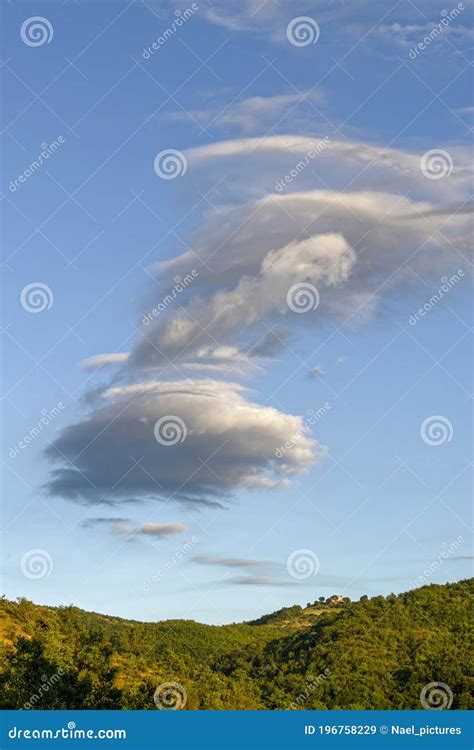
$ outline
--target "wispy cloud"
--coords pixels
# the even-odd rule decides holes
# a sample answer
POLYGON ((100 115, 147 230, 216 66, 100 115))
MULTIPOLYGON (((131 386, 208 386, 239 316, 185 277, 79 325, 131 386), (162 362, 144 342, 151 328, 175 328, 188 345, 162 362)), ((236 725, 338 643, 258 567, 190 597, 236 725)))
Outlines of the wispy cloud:
POLYGON ((215 566, 219 566, 229 568, 248 568, 252 569, 267 565, 269 564, 259 560, 240 558, 226 558, 210 555, 196 555, 192 560, 202 565, 215 566))
POLYGON ((283 577, 283 567, 275 563, 253 559, 239 558, 228 558, 210 555, 198 555, 193 558, 194 562, 211 567, 218 567, 230 570, 241 569, 246 571, 246 575, 229 577, 222 579, 219 583, 227 585, 277 587, 292 585, 295 582, 290 579, 283 577))
POLYGON ((288 93, 270 96, 254 96, 236 101, 232 99, 227 103, 222 98, 208 103, 205 109, 180 111, 174 113, 170 116, 176 120, 196 121, 205 128, 209 127, 223 129, 231 132, 236 130, 246 134, 257 132, 266 132, 280 122, 285 122, 287 115, 291 118, 292 127, 301 130, 310 125, 314 127, 316 119, 319 124, 324 123, 324 116, 318 114, 318 110, 314 105, 321 106, 323 99, 322 90, 315 91, 295 91, 288 93))
POLYGON ((106 353, 94 355, 85 359, 80 362, 81 367, 86 370, 97 370, 110 365, 114 365, 123 364, 128 358, 128 353, 106 353))

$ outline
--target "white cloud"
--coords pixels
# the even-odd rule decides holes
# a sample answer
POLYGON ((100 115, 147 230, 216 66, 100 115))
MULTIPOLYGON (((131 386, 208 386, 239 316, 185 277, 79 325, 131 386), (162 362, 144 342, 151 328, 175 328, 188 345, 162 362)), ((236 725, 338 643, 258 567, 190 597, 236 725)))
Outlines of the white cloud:
MULTIPOLYGON (((392 294, 409 295, 414 276, 410 268, 422 276, 441 276, 455 264, 468 265, 462 256, 471 248, 469 206, 433 202, 425 197, 414 202, 402 194, 377 190, 349 191, 322 189, 293 191, 271 194, 242 206, 224 208, 197 233, 193 249, 169 262, 151 268, 165 287, 172 275, 185 273, 202 258, 202 264, 189 301, 150 328, 134 347, 128 362, 130 371, 144 367, 157 367, 170 360, 184 369, 196 360, 196 351, 231 343, 244 352, 250 350, 268 327, 284 320, 292 330, 309 324, 319 327, 324 320, 347 321, 351 326, 364 322, 392 294), (286 293, 293 283, 311 281, 320 291, 321 303, 314 314, 292 316, 286 303, 286 293)), ((414 156, 396 152, 386 159, 386 174, 413 177, 414 156)), ((221 143, 206 148, 206 160, 221 150, 221 143)), ((239 163, 242 179, 256 167, 245 167, 236 156, 232 156, 239 163)), ((210 371, 226 373, 227 367, 215 367, 216 362, 208 361, 210 371)), ((416 181, 423 187, 431 181, 416 173, 416 181)), ((456 195, 456 188, 445 187, 443 197, 456 195)), ((459 174, 464 178, 464 166, 459 165, 459 174)), ((377 156, 367 146, 366 155, 377 156)), ((342 169, 336 159, 333 170, 342 169)))
MULTIPOLYGON (((363 180, 364 184, 379 187, 385 184, 382 178, 386 179, 387 172, 392 176, 392 186, 398 185, 416 184, 421 185, 426 193, 430 192, 447 194, 447 184, 452 191, 455 186, 468 187, 472 178, 473 170, 469 150, 464 147, 453 147, 449 149, 454 163, 450 178, 443 181, 429 181, 423 174, 420 167, 420 160, 424 151, 416 153, 390 148, 386 148, 361 141, 331 139, 329 143, 308 161, 308 168, 302 171, 304 177, 311 179, 311 168, 329 179, 333 190, 339 181, 345 186, 352 170, 357 169, 357 175, 364 166, 363 180)), ((267 160, 278 156, 285 163, 312 153, 315 148, 328 134, 323 132, 314 137, 290 134, 225 140, 189 149, 186 154, 190 168, 203 163, 216 165, 216 159, 230 159, 235 157, 252 158, 254 171, 257 158, 261 162, 265 157, 266 173, 274 171, 278 164, 267 160)), ((240 161, 235 163, 242 169, 244 164, 240 161)), ((297 162, 293 161, 293 168, 297 167, 297 162)))
POLYGON ((355 260, 355 253, 340 234, 321 234, 299 241, 293 241, 282 247, 267 252, 263 258, 259 268, 254 269, 253 275, 243 275, 233 289, 221 290, 206 298, 199 298, 190 304, 183 312, 179 311, 148 331, 147 335, 131 354, 130 365, 162 363, 163 358, 172 359, 184 351, 188 357, 193 348, 202 350, 203 341, 230 337, 242 329, 249 330, 257 323, 277 312, 284 316, 292 314, 287 299, 289 288, 300 282, 307 281, 320 288, 323 295, 326 289, 343 285, 349 277, 355 260))

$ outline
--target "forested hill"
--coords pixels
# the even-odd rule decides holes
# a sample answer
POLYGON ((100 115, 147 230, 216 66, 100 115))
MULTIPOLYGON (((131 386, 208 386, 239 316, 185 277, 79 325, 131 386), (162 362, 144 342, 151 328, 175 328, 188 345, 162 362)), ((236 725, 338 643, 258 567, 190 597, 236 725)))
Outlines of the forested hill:
POLYGON ((428 705, 454 708, 474 708, 472 671, 472 599, 474 579, 452 584, 428 586, 395 596, 364 598, 358 602, 324 602, 303 608, 294 605, 250 623, 214 627, 185 620, 143 623, 87 612, 72 606, 55 608, 39 606, 25 600, 0 602, 0 708, 52 709, 93 708, 152 709, 177 706, 187 709, 416 709, 428 705))

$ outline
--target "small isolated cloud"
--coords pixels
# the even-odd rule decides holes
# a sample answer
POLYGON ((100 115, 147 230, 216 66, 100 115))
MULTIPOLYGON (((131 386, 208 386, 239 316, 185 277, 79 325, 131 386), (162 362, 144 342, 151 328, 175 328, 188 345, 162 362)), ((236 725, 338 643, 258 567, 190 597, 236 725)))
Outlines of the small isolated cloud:
POLYGON ((93 528, 97 526, 106 526, 114 533, 119 535, 128 536, 144 535, 156 538, 163 538, 167 536, 184 533, 188 530, 187 526, 181 523, 167 523, 145 522, 138 526, 134 526, 129 518, 117 517, 98 517, 88 519, 82 523, 82 528, 93 528))
POLYGON ((273 579, 265 577, 253 576, 243 576, 239 577, 236 577, 226 580, 226 583, 229 583, 233 585, 263 586, 267 587, 270 586, 274 586, 279 587, 293 585, 292 582, 284 581, 280 581, 273 579))
POLYGON ((98 354, 85 359, 80 362, 81 367, 86 370, 95 370, 112 365, 123 364, 127 359, 129 355, 128 353, 106 353, 102 354, 98 354))
POLYGON ((203 565, 228 567, 229 568, 251 568, 262 566, 266 564, 265 562, 251 559, 239 558, 226 558, 209 555, 200 555, 193 557, 193 561, 203 565))
POLYGON ((149 522, 141 524, 135 531, 135 533, 151 536, 158 538, 166 537, 166 536, 184 533, 188 530, 187 526, 181 523, 158 523, 149 522))
POLYGON ((310 377, 315 378, 322 377, 327 373, 321 365, 316 365, 311 368, 310 367, 309 373, 310 377))

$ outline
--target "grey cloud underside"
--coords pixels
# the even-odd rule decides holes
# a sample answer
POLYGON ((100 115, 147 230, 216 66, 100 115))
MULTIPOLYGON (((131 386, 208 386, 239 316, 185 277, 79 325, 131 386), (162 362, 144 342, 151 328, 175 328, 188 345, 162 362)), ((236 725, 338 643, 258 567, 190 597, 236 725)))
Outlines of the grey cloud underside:
POLYGON ((46 451, 49 460, 60 464, 60 468, 53 470, 47 488, 51 494, 89 503, 117 503, 135 498, 173 500, 183 503, 217 505, 227 501, 240 487, 270 489, 285 486, 289 477, 308 469, 312 462, 325 454, 325 448, 305 434, 290 455, 280 459, 275 456, 276 451, 289 437, 302 429, 302 419, 249 402, 240 386, 217 381, 180 381, 167 383, 159 382, 112 388, 105 392, 100 406, 81 422, 67 427, 46 451), (177 415, 185 426, 186 434, 182 443, 163 445, 155 437, 155 422, 168 415, 177 415))
POLYGON ((96 526, 110 526, 114 524, 129 523, 129 519, 124 517, 97 517, 93 518, 89 518, 82 522, 81 526, 84 528, 92 528, 96 526))

